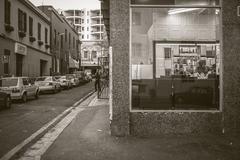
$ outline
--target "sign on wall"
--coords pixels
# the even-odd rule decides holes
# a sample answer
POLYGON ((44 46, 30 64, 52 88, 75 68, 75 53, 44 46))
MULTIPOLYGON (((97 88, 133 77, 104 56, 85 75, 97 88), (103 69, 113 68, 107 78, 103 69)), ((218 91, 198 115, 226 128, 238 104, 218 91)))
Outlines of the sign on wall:
POLYGON ((27 47, 26 46, 19 43, 15 43, 15 53, 22 54, 20 55, 25 55, 26 57, 27 53, 27 47))

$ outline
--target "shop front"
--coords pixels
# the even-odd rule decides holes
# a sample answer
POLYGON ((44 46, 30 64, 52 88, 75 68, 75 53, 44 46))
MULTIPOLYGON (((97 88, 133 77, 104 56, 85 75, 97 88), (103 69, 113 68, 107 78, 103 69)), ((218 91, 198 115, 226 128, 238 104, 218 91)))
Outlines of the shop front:
POLYGON ((110 89, 111 130, 113 135, 156 135, 174 133, 188 133, 192 134, 211 133, 235 133, 240 127, 240 121, 238 115, 240 111, 237 107, 238 100, 237 99, 239 91, 235 88, 240 86, 236 79, 237 69, 232 70, 238 63, 230 63, 229 58, 239 58, 236 53, 239 49, 237 42, 239 41, 235 36, 240 33, 237 12, 238 3, 234 1, 228 2, 216 0, 172 0, 168 1, 162 0, 133 0, 129 1, 105 0, 102 5, 106 8, 110 8, 109 12, 110 18, 110 43, 112 50, 112 54, 110 60, 112 64, 110 71, 111 78, 110 89), (229 5, 236 9, 229 10, 229 5), (235 71, 235 76, 229 73, 235 71), (235 126, 231 123, 234 122, 235 126))

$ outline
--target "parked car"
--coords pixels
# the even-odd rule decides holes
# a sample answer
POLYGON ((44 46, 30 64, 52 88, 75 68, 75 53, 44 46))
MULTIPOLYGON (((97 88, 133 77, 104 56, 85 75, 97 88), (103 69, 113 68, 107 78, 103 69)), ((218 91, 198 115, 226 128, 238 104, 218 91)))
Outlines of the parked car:
POLYGON ((33 80, 31 78, 25 77, 10 77, 6 78, 2 78, 0 81, 0 85, 1 91, 11 94, 11 99, 14 100, 21 100, 24 102, 26 102, 29 97, 34 97, 37 99, 39 95, 39 87, 35 85, 33 80))
POLYGON ((72 84, 70 80, 68 80, 66 76, 55 76, 56 81, 60 83, 60 86, 64 89, 68 89, 72 88, 72 84))
POLYGON ((80 82, 76 75, 74 74, 67 74, 66 76, 68 80, 70 80, 72 84, 74 87, 79 86, 80 82))
POLYGON ((61 91, 61 86, 59 82, 57 82, 54 76, 43 76, 45 77, 40 77, 36 78, 35 84, 38 86, 39 86, 39 90, 41 93, 46 92, 50 92, 48 91, 55 93, 56 93, 61 91))
POLYGON ((7 92, 0 91, 0 108, 11 108, 11 94, 9 93, 5 93, 7 92))

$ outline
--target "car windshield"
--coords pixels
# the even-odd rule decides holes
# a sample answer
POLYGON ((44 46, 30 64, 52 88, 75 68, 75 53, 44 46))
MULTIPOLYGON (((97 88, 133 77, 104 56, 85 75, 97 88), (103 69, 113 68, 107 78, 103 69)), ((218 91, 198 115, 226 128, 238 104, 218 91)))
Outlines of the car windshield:
POLYGON ((0 82, 0 87, 4 87, 17 86, 18 80, 17 78, 13 78, 9 79, 1 79, 0 82))
POLYGON ((53 79, 50 77, 40 77, 35 80, 37 81, 51 81, 53 79))

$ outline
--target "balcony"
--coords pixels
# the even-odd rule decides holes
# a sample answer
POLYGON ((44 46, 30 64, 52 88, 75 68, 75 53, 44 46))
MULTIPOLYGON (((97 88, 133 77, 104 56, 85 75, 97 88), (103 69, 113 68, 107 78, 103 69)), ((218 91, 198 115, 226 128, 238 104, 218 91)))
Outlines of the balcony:
POLYGON ((14 27, 9 24, 5 24, 5 28, 6 32, 10 33, 10 32, 14 31, 14 27))

